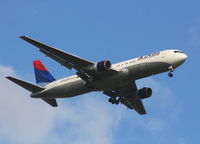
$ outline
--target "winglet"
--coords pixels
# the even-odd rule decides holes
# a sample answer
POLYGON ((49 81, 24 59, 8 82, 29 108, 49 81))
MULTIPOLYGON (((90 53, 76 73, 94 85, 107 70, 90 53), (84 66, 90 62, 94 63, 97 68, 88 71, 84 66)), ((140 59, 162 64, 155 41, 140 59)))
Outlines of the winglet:
POLYGON ((21 36, 18 38, 24 39, 22 40, 28 41, 29 38, 26 36, 21 36))
POLYGON ((27 40, 30 39, 26 36, 21 36, 18 38, 24 39, 22 40, 27 40))
POLYGON ((20 36, 19 38, 23 39, 23 38, 27 36, 20 36))
POLYGON ((26 36, 20 36, 21 39, 37 47, 41 49, 46 49, 44 48, 48 46, 42 43, 32 39, 26 36))

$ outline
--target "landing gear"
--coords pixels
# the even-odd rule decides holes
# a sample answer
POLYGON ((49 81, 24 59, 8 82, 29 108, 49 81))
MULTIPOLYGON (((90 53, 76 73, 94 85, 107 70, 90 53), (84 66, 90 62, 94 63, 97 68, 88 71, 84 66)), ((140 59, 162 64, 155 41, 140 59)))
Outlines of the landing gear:
POLYGON ((109 100, 108 100, 110 103, 118 105, 119 103, 119 99, 113 98, 109 98, 109 100))
POLYGON ((112 103, 113 99, 114 98, 109 98, 108 101, 112 103))
POLYGON ((168 76, 171 77, 173 77, 174 74, 173 73, 175 69, 174 70, 173 66, 171 66, 168 68, 169 70, 168 76))
POLYGON ((173 77, 173 72, 169 72, 168 75, 169 77, 173 77))

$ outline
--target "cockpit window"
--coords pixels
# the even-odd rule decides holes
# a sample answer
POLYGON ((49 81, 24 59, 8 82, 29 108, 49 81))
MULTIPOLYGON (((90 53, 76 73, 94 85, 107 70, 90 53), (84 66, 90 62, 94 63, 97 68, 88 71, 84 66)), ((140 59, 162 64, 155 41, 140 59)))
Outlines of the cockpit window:
POLYGON ((176 51, 173 52, 175 53, 184 53, 181 51, 176 50, 176 51))

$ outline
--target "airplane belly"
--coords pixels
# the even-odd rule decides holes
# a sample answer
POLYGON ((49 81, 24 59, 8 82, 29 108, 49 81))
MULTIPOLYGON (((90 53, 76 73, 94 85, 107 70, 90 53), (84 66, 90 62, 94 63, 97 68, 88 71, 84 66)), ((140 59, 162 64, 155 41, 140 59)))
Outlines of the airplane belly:
POLYGON ((66 84, 65 84, 58 86, 55 87, 45 91, 46 92, 42 92, 42 93, 35 96, 33 97, 38 98, 65 98, 72 97, 86 93, 91 91, 92 90, 88 89, 84 86, 84 82, 82 81, 76 81, 78 82, 74 82, 66 84))
POLYGON ((95 82, 94 81, 95 89, 96 91, 100 91, 108 89, 111 89, 116 87, 122 85, 127 82, 128 78, 128 70, 124 70, 124 71, 117 75, 104 78, 104 79, 99 80, 95 82))

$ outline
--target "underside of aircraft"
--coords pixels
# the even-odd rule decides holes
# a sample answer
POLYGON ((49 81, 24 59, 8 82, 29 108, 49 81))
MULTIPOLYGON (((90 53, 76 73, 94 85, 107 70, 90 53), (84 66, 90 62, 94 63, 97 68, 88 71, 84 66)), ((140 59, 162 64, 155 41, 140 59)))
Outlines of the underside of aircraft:
POLYGON ((167 50, 143 56, 133 59, 115 64, 111 64, 110 60, 104 60, 96 63, 82 58, 47 45, 37 41, 25 36, 21 36, 20 38, 33 45, 37 47, 43 53, 47 56, 51 58, 62 65, 71 70, 72 68, 76 70, 76 75, 61 79, 57 81, 54 77, 42 63, 39 59, 33 62, 37 85, 9 76, 8 79, 22 87, 31 92, 31 98, 40 98, 55 108, 57 105, 56 98, 67 98, 76 96, 90 92, 95 91, 103 91, 103 95, 104 94, 111 97, 107 100, 113 104, 124 104, 128 109, 133 109, 141 115, 146 114, 146 111, 144 106, 142 100, 152 96, 152 89, 147 87, 142 88, 138 89, 135 82, 136 80, 157 74, 169 71, 168 76, 171 77, 173 76, 173 71, 179 66, 187 59, 187 55, 182 52, 178 50, 167 50))

